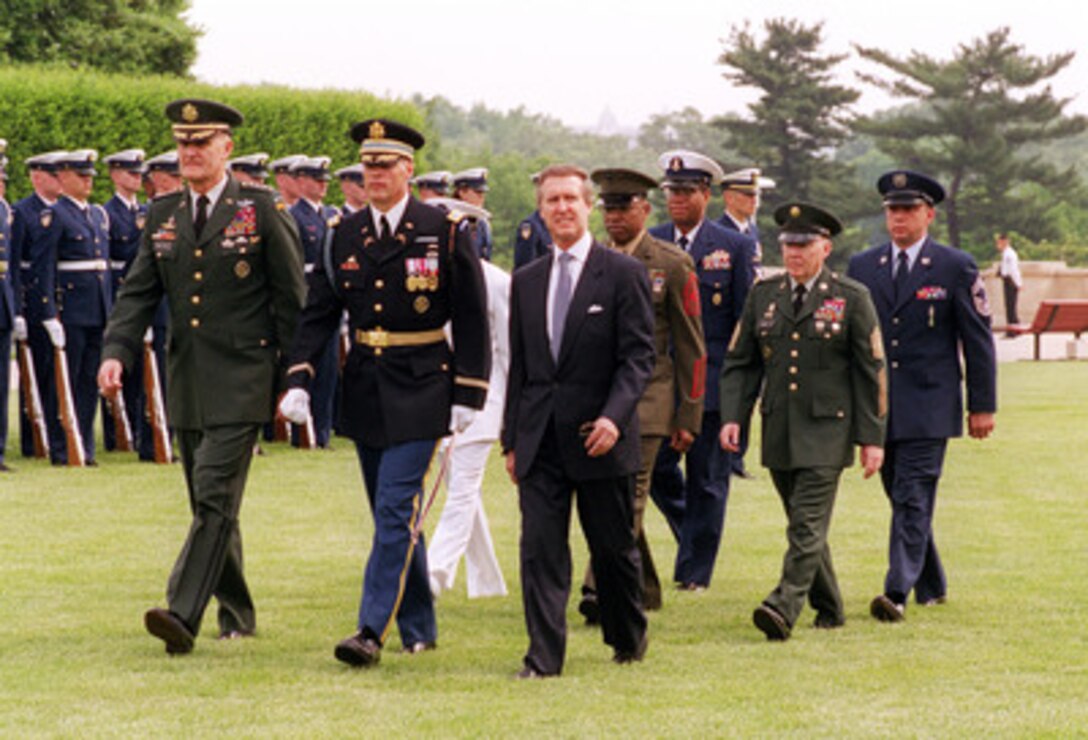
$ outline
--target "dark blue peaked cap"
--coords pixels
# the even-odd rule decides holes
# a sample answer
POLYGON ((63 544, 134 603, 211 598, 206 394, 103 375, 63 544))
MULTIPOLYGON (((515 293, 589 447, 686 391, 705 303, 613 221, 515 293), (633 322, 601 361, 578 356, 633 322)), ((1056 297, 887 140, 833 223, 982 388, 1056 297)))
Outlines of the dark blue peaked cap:
POLYGON ((945 199, 945 190, 937 181, 925 175, 907 170, 893 170, 882 175, 877 182, 877 189, 883 197, 884 205, 913 205, 923 202, 933 207, 945 199))

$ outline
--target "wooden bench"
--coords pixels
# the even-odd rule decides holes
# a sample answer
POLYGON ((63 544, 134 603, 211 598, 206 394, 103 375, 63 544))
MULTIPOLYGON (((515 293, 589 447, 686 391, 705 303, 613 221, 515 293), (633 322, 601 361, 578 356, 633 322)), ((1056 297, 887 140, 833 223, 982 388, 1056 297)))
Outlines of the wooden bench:
POLYGON ((1009 333, 1018 334, 1030 333, 1034 335, 1034 359, 1039 361, 1041 353, 1041 336, 1045 333, 1072 333, 1077 341, 1083 332, 1088 332, 1088 299, 1049 299, 1041 301, 1031 324, 1012 325, 1006 328, 1009 333))

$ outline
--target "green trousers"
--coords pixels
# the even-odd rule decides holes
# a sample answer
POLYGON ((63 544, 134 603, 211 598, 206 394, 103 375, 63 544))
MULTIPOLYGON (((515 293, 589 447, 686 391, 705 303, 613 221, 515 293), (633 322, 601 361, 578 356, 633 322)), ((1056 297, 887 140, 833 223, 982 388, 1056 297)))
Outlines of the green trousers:
POLYGON ((237 520, 243 492, 259 428, 255 423, 220 426, 200 430, 180 429, 176 434, 188 489, 192 521, 187 537, 168 581, 167 594, 169 609, 184 621, 194 634, 198 633, 205 608, 213 594, 219 603, 218 621, 221 632, 232 631, 251 632, 255 630, 255 615, 252 601, 243 573, 242 542, 237 520))
POLYGON ((787 470, 771 470, 771 476, 785 509, 788 520, 787 533, 788 547, 779 584, 764 602, 784 617, 791 626, 795 624, 807 598, 810 604, 818 613, 838 621, 843 620, 843 605, 831 559, 827 539, 841 468, 822 467, 787 470))

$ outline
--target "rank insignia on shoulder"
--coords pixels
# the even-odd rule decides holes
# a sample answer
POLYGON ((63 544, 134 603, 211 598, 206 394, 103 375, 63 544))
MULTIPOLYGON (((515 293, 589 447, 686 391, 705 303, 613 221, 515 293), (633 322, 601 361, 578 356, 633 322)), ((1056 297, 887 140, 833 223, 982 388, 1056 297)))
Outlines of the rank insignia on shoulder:
POLYGON ((447 212, 447 219, 453 223, 458 223, 464 219, 465 215, 459 211, 451 210, 447 212))
POLYGON ((977 275, 971 290, 973 298, 974 306, 978 314, 988 318, 991 314, 991 310, 987 294, 985 290, 983 279, 981 275, 977 275))
POLYGON ((53 214, 51 209, 43 209, 40 214, 40 224, 42 228, 47 229, 51 226, 53 219, 53 214))
POLYGON ((337 213, 331 217, 327 221, 327 228, 334 228, 338 226, 341 221, 341 215, 337 213))
POLYGON ((522 240, 528 240, 530 237, 532 232, 532 228, 531 224, 527 222, 523 222, 520 227, 519 233, 522 240))
POLYGON ((287 207, 286 203, 281 199, 277 198, 275 202, 275 207, 277 211, 286 211, 287 207))

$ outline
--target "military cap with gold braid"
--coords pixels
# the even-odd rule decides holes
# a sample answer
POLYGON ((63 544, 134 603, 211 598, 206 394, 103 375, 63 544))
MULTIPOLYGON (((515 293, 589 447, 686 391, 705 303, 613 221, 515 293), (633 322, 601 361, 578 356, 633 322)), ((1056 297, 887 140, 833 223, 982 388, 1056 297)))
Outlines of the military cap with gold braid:
POLYGON ((232 107, 218 102, 204 99, 188 98, 173 101, 166 106, 165 113, 169 120, 173 122, 173 134, 176 142, 182 144, 202 142, 221 132, 229 134, 232 128, 242 125, 244 118, 242 114, 232 107))
POLYGON ((774 220, 782 229, 779 236, 779 242, 783 244, 796 245, 808 244, 817 237, 830 238, 842 232, 842 224, 834 215, 814 205, 791 201, 780 206, 774 211, 774 220))
POLYGON ((407 125, 386 119, 368 119, 353 125, 350 134, 351 138, 360 145, 360 159, 363 164, 389 164, 402 157, 413 161, 415 151, 423 147, 425 140, 423 135, 407 125))
POLYGON ((892 205, 911 206, 923 203, 933 207, 945 199, 945 192, 942 186, 935 180, 923 174, 906 170, 893 170, 882 175, 878 180, 877 189, 883 198, 884 205, 892 205))
POLYGON ((601 203, 605 209, 612 208, 625 208, 637 197, 645 198, 650 190, 657 188, 656 180, 638 171, 621 168, 603 168, 595 170, 591 173, 591 180, 598 186, 601 203))

